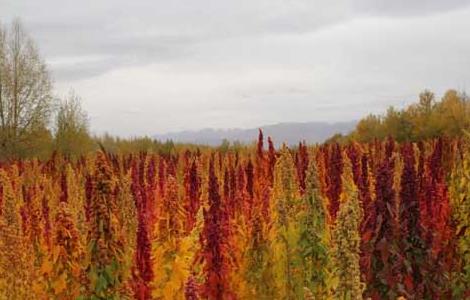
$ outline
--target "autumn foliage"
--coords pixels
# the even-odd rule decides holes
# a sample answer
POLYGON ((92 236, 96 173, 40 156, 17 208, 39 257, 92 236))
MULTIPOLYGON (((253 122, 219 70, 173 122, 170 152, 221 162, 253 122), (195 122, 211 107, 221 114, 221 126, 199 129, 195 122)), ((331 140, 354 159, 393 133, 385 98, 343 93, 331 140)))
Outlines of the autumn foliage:
POLYGON ((75 160, 56 155, 46 161, 30 160, 11 161, 0 166, 0 299, 365 299, 463 299, 470 296, 470 188, 470 157, 468 144, 465 140, 440 138, 418 143, 399 143, 391 139, 367 143, 335 144, 308 146, 304 143, 290 149, 285 145, 277 149, 270 138, 265 141, 261 131, 256 146, 223 151, 207 148, 203 150, 180 149, 171 153, 140 153, 117 155, 103 151, 75 160))

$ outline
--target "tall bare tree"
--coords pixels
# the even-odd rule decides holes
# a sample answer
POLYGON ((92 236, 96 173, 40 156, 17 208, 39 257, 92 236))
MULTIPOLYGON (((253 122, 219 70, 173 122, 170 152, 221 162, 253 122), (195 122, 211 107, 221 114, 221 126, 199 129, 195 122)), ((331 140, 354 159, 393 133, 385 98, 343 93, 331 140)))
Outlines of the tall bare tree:
POLYGON ((0 25, 0 158, 21 156, 23 151, 36 145, 38 136, 43 136, 47 131, 47 127, 53 107, 52 85, 49 73, 45 64, 38 51, 34 42, 24 29, 19 20, 15 20, 8 28, 0 25))

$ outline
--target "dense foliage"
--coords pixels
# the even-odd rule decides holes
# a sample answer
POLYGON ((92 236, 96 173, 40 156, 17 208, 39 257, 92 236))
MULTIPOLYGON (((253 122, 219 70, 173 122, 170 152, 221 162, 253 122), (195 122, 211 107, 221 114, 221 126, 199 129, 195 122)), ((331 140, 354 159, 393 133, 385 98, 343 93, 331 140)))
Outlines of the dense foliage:
POLYGON ((398 143, 392 139, 370 143, 332 144, 310 147, 303 144, 291 149, 286 146, 276 150, 268 138, 269 149, 264 148, 264 139, 261 132, 256 147, 240 150, 194 149, 173 149, 171 153, 115 155, 104 151, 75 160, 57 155, 46 161, 20 160, 0 165, 0 299, 53 299, 397 299, 462 299, 470 296, 470 234, 469 227, 470 205, 470 153, 465 140, 440 138, 417 143, 398 143))
POLYGON ((449 90, 439 99, 431 92, 426 90, 419 95, 419 100, 408 106, 401 109, 393 107, 389 107, 385 114, 377 115, 371 114, 360 120, 354 131, 345 136, 338 134, 330 138, 328 142, 340 142, 344 143, 352 141, 370 142, 376 139, 383 139, 389 136, 393 137, 397 142, 415 142, 439 137, 444 135, 450 137, 458 137, 462 136, 462 130, 470 130, 470 101, 468 97, 465 93, 460 93, 454 90, 449 90))

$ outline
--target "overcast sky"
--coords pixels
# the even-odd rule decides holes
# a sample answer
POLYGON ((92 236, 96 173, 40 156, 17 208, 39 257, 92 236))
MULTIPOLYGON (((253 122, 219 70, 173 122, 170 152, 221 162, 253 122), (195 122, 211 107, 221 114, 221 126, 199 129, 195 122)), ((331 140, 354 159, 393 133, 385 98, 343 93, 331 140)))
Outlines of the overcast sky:
POLYGON ((186 129, 248 127, 291 121, 341 121, 357 119, 366 114, 380 112, 390 105, 401 106, 415 101, 420 91, 430 89, 440 96, 448 87, 466 91, 470 86, 470 0, 334 0, 134 0, 0 0, 0 21, 4 24, 19 16, 37 43, 53 74, 56 94, 64 96, 71 87, 80 95, 89 114, 93 132, 108 132, 125 136, 161 133, 186 129))

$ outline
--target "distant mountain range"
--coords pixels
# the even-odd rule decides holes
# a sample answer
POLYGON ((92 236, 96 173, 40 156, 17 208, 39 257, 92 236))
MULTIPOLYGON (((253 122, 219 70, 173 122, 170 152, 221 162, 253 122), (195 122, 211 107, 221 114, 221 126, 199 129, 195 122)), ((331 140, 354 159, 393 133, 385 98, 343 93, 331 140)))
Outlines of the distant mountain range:
MULTIPOLYGON (((320 122, 292 123, 281 123, 272 125, 260 126, 265 136, 271 136, 274 143, 278 146, 285 142, 290 145, 294 145, 303 140, 310 144, 322 142, 337 133, 347 134, 355 128, 356 121, 338 122, 334 123, 320 122)), ((224 139, 231 142, 238 141, 242 143, 250 143, 256 140, 258 135, 258 128, 246 129, 214 129, 209 128, 201 130, 172 132, 153 136, 160 141, 171 140, 175 142, 211 145, 220 145, 224 139)))

